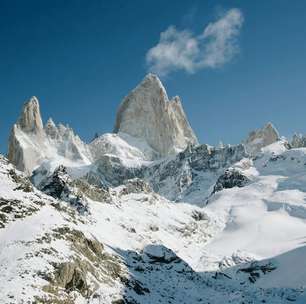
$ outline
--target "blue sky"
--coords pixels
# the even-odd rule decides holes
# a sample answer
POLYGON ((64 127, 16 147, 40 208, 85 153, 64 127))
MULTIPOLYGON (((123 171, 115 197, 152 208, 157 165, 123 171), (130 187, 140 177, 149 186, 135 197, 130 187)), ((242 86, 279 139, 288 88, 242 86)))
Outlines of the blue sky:
POLYGON ((44 122, 50 116, 57 122, 67 123, 86 141, 90 140, 96 132, 103 133, 112 131, 116 110, 123 97, 143 78, 150 68, 162 74, 162 80, 170 96, 180 95, 190 122, 202 143, 216 144, 221 140, 226 143, 237 143, 246 136, 249 131, 271 120, 283 135, 290 136, 294 131, 306 133, 306 1, 227 1, 111 1, 31 1, 0 0, 0 105, 0 152, 6 152, 7 140, 10 128, 17 118, 24 102, 33 95, 39 97, 44 122), (203 35, 209 24, 214 25, 233 9, 237 9, 242 18, 235 26, 236 32, 227 40, 222 54, 222 33, 218 32, 221 38, 221 54, 215 61, 209 61, 208 46, 216 36, 203 35), (175 29, 175 35, 169 38, 179 43, 180 50, 184 53, 184 38, 196 44, 196 51, 192 48, 179 66, 161 54, 164 48, 157 48, 159 54, 148 59, 150 51, 161 44, 160 35, 170 28, 175 29), (156 68, 160 62, 163 68, 156 68))

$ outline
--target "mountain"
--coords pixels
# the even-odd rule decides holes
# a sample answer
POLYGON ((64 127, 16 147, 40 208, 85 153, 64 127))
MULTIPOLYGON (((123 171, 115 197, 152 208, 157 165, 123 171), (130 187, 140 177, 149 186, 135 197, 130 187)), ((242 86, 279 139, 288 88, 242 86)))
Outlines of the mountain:
POLYGON ((115 133, 102 134, 87 145, 70 128, 61 124, 57 125, 50 118, 43 127, 38 99, 33 97, 23 108, 20 118, 13 127, 9 145, 9 160, 0 155, 0 288, 0 303, 125 304, 186 303, 273 303, 306 303, 306 264, 305 260, 306 202, 306 150, 303 136, 296 136, 289 142, 269 123, 261 129, 252 132, 241 144, 216 147, 198 143, 180 105, 169 100, 159 79, 150 73, 123 101, 118 110, 115 133), (165 132, 159 136, 163 127, 165 132))
POLYGON ((8 159, 20 170, 25 172, 30 176, 32 171, 46 161, 55 162, 53 169, 60 163, 76 165, 81 165, 90 164, 90 153, 88 147, 81 140, 78 136, 74 134, 73 130, 67 126, 60 124, 56 126, 51 118, 50 118, 44 128, 41 116, 39 102, 36 97, 32 97, 29 101, 24 104, 20 117, 12 129, 9 141, 8 159))
POLYGON ((8 158, 17 168, 30 174, 44 162, 48 160, 52 168, 64 161, 66 166, 87 165, 99 159, 106 154, 118 157, 125 162, 129 160, 132 166, 136 158, 140 161, 151 161, 183 151, 189 145, 194 145, 198 144, 197 138, 190 126, 178 97, 169 100, 163 86, 157 76, 150 74, 122 101, 117 114, 114 134, 106 134, 96 138, 91 144, 86 144, 67 126, 60 124, 56 126, 51 118, 43 128, 38 99, 33 96, 24 106, 18 122, 13 126, 9 142, 9 149, 8 158), (57 159, 61 159, 58 164, 57 159))
POLYGON ((156 75, 148 74, 145 78, 122 102, 118 110, 115 124, 114 133, 126 133, 134 137, 143 139, 162 157, 174 154, 185 149, 189 145, 196 145, 198 141, 186 117, 179 96, 169 100, 165 89, 156 75))
POLYGON ((261 148, 262 148, 271 144, 279 140, 280 138, 279 134, 275 127, 274 127, 272 123, 267 123, 263 128, 250 132, 249 136, 248 137, 244 142, 245 145, 247 150, 250 154, 254 155, 259 152, 260 152, 261 148))

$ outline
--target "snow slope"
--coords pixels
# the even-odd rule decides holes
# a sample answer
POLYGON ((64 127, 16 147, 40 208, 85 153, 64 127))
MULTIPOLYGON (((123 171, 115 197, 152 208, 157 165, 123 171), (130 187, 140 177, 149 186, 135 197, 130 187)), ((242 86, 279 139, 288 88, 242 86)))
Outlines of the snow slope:
POLYGON ((280 142, 269 147, 254 160, 245 158, 232 166, 248 177, 250 182, 243 187, 235 187, 214 193, 210 198, 207 205, 201 208, 181 202, 173 203, 136 181, 109 189, 110 200, 103 202, 94 201, 85 195, 84 199, 88 204, 88 213, 81 214, 66 202, 49 197, 34 189, 30 192, 15 190, 18 186, 7 172, 13 168, 2 158, 0 185, 1 200, 19 200, 25 209, 38 200, 41 204, 34 203, 36 210, 21 218, 11 218, 0 231, 1 244, 0 261, 2 271, 0 275, 1 294, 0 303, 23 303, 36 297, 37 303, 47 303, 47 298, 59 301, 69 300, 73 303, 114 303, 121 299, 127 303, 237 303, 249 303, 286 303, 290 302, 305 303, 305 281, 306 193, 301 183, 306 159, 306 148, 286 150, 280 142), (92 268, 85 273, 86 287, 95 286, 92 293, 85 294, 83 289, 76 284, 74 291, 65 286, 57 287, 61 291, 56 293, 45 287, 55 283, 49 277, 56 276, 59 267, 80 256, 83 261, 88 259, 87 254, 68 238, 63 238, 56 233, 56 229, 63 228, 69 236, 69 229, 78 231, 87 238, 96 240, 103 245, 103 250, 110 261, 114 261, 120 270, 115 276, 106 270, 110 266, 106 263, 94 270, 103 274, 103 279, 94 277, 92 268), (293 185, 300 185, 292 190, 293 185))
POLYGON ((33 98, 24 106, 20 118, 12 129, 8 157, 15 167, 0 155, 0 270, 0 303, 127 304, 186 303, 306 303, 306 266, 305 262, 306 226, 306 150, 303 136, 295 137, 291 144, 281 137, 271 123, 252 133, 242 145, 214 147, 203 144, 199 146, 178 99, 169 101, 165 91, 157 77, 150 74, 123 102, 117 115, 116 134, 105 134, 86 145, 68 126, 56 125, 51 119, 43 126, 37 98, 33 98))

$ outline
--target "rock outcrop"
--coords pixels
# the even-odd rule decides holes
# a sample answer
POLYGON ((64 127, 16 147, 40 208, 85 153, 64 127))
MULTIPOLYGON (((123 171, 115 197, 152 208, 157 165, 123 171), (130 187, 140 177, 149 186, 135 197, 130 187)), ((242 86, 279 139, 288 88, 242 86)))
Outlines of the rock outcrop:
POLYGON ((214 187, 213 192, 214 193, 215 193, 224 189, 229 189, 235 187, 243 187, 249 182, 249 178, 247 177, 239 171, 235 169, 230 168, 225 171, 218 179, 214 187))
POLYGON ((194 145, 198 143, 197 139, 186 117, 179 96, 169 100, 165 89, 156 75, 148 74, 144 79, 122 102, 117 113, 116 122, 114 130, 115 133, 126 133, 136 138, 144 139, 161 157, 177 153, 183 150, 189 145, 194 145))
POLYGON ((250 132, 248 137, 243 143, 245 144, 247 152, 251 154, 252 155, 254 155, 261 151, 261 147, 262 148, 271 144, 279 140, 280 138, 279 134, 275 127, 271 123, 267 123, 263 128, 250 132))

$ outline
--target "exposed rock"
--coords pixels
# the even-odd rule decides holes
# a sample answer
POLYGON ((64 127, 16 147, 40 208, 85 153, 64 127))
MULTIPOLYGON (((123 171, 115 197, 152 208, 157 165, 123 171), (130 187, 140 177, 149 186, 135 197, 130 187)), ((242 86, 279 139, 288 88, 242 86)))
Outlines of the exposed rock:
POLYGON ((29 101, 24 104, 21 115, 18 121, 17 122, 17 126, 22 130, 27 133, 42 133, 43 129, 43 125, 41 116, 40 111, 38 99, 34 96, 29 100, 29 101))
MULTIPOLYGON (((93 184, 99 187, 117 187, 121 185, 127 185, 134 179, 139 179, 145 182, 155 192, 164 196, 168 199, 177 201, 185 199, 185 195, 192 199, 193 203, 204 204, 211 193, 208 188, 213 187, 220 175, 229 167, 248 155, 243 144, 234 146, 225 146, 221 148, 215 148, 207 145, 189 146, 185 151, 181 152, 174 157, 169 157, 164 160, 135 167, 126 166, 119 157, 107 154, 100 157, 100 159, 94 163, 94 168, 83 177, 89 184, 93 184), (197 191, 202 191, 201 195, 196 196, 194 200, 188 193, 197 191), (195 201, 200 199, 201 202, 195 201)), ((150 191, 146 186, 143 191, 150 191)), ((131 189, 136 189, 134 183, 131 189)), ((127 191, 126 186, 122 191, 127 191)))
POLYGON ((0 228, 4 228, 5 227, 7 223, 12 222, 18 219, 24 218, 33 214, 39 211, 41 206, 44 204, 43 202, 35 201, 30 204, 23 204, 23 202, 19 200, 14 200, 10 199, 0 198, 0 228))
POLYGON ((235 187, 244 187, 249 181, 249 179, 239 171, 234 169, 227 169, 218 179, 214 187, 213 192, 214 193, 215 193, 224 189, 227 189, 235 187))
POLYGON ((9 140, 8 159, 15 165, 17 169, 21 171, 25 171, 28 175, 31 171, 43 158, 40 147, 44 145, 43 140, 43 136, 44 132, 43 127, 38 101, 36 97, 32 97, 28 102, 24 104, 20 117, 17 122, 13 127, 10 136, 9 140))
POLYGON ((194 210, 192 213, 191 217, 192 215, 192 217, 195 221, 199 221, 208 220, 209 218, 206 213, 202 211, 194 210))
POLYGON ((89 184, 86 180, 82 179, 76 179, 70 184, 75 187, 83 194, 87 197, 95 201, 109 203, 111 202, 111 196, 108 187, 99 187, 93 184, 94 185, 89 184))
POLYGON ((24 176, 23 175, 18 173, 15 169, 10 169, 8 172, 8 174, 12 179, 18 186, 14 189, 17 190, 22 190, 25 192, 32 192, 33 190, 33 186, 28 177, 24 176))
POLYGON ((79 261, 69 263, 62 263, 58 265, 57 270, 55 276, 55 280, 57 285, 62 287, 67 292, 77 291, 81 293, 85 298, 91 295, 93 291, 91 291, 86 281, 86 272, 79 261))
POLYGON ((80 293, 83 297, 88 299, 99 287, 99 283, 104 283, 106 280, 109 284, 114 280, 121 279, 122 273, 120 262, 117 258, 105 252, 103 245, 97 239, 88 239, 82 231, 70 229, 69 227, 63 226, 54 230, 53 238, 67 241, 71 246, 74 255, 70 261, 59 263, 53 265, 54 269, 53 273, 42 273, 39 275, 50 283, 42 289, 50 295, 46 298, 40 299, 43 303, 58 303, 59 299, 64 299, 73 303, 73 297, 69 296, 73 292, 80 293))
POLYGON ((251 154, 252 155, 254 155, 261 151, 261 147, 262 148, 271 144, 279 140, 280 138, 279 134, 275 127, 271 124, 273 123, 268 123, 262 128, 251 132, 248 137, 243 143, 245 144, 247 152, 251 154))
MULTIPOLYGON (((76 186, 67 172, 66 168, 62 165, 55 169, 52 175, 48 177, 44 180, 38 186, 42 191, 51 196, 55 198, 63 200, 69 203, 72 207, 76 208, 79 213, 89 213, 88 205, 87 201, 83 192, 78 188, 74 186, 76 186)), ((84 184, 81 185, 84 187, 84 184)))
POLYGON ((70 191, 69 186, 70 182, 71 184, 71 179, 67 172, 66 168, 62 165, 57 168, 49 178, 44 183, 44 185, 41 185, 41 190, 47 194, 50 195, 55 198, 63 199, 67 196, 68 196, 70 191))
POLYGON ((142 176, 142 172, 141 167, 130 167, 125 165, 119 157, 111 155, 106 154, 106 155, 101 156, 99 160, 94 163, 95 169, 94 167, 94 172, 90 172, 85 178, 90 182, 90 180, 100 180, 100 183, 107 186, 118 186, 123 184, 127 180, 142 176))
POLYGON ((171 200, 180 201, 178 200, 187 201, 197 204, 205 204, 206 200, 210 195, 209 189, 213 186, 220 175, 229 167, 248 155, 245 150, 244 146, 242 144, 234 146, 225 146, 221 148, 216 148, 206 145, 202 145, 191 147, 180 153, 175 157, 153 165, 144 169, 143 170, 144 179, 152 186, 153 190, 171 200), (194 193, 196 196, 189 195, 194 193))
POLYGON ((147 182, 138 178, 133 178, 135 179, 127 180, 124 184, 123 188, 120 192, 120 195, 126 195, 132 193, 149 193, 153 191, 147 182))
POLYGON ((189 124, 183 109, 179 96, 169 100, 165 89, 156 75, 148 74, 145 78, 123 101, 118 109, 114 131, 116 133, 121 132, 126 133, 134 137, 145 140, 149 145, 163 157, 170 154, 174 154, 185 149, 189 145, 193 145, 198 143, 197 139, 189 124))

